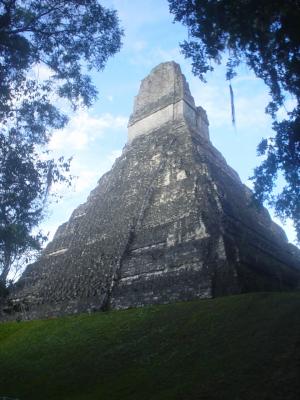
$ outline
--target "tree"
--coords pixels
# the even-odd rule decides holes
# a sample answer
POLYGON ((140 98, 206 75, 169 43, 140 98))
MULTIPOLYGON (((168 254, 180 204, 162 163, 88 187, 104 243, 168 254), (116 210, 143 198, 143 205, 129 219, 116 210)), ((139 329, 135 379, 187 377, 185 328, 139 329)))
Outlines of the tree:
POLYGON ((4 287, 12 265, 31 251, 40 249, 44 236, 40 233, 33 234, 33 229, 38 227, 44 215, 44 210, 50 187, 56 181, 71 182, 68 175, 70 160, 59 159, 55 161, 46 149, 53 130, 63 128, 68 119, 57 104, 58 99, 70 103, 74 111, 80 106, 90 106, 96 97, 97 92, 88 73, 91 69, 102 70, 110 56, 119 51, 123 34, 115 11, 103 7, 95 0, 0 0, 0 286, 4 287), (42 81, 32 71, 38 66, 47 68, 48 77, 42 81))
POLYGON ((185 56, 192 59, 193 73, 205 82, 205 73, 213 70, 212 62, 220 63, 223 55, 227 56, 227 68, 226 79, 231 80, 236 74, 236 69, 240 63, 245 63, 253 70, 257 77, 261 78, 268 87, 272 100, 266 107, 266 112, 272 116, 275 135, 271 138, 265 139, 258 145, 258 154, 266 157, 255 170, 253 175, 255 196, 260 203, 266 202, 275 208, 276 213, 283 219, 290 217, 293 221, 300 242, 300 104, 300 0, 168 0, 171 13, 175 14, 175 20, 183 23, 188 29, 190 39, 181 44, 182 51, 185 56), (287 94, 291 95, 295 104, 293 110, 287 113, 287 117, 283 120, 278 120, 278 110, 283 106, 287 94), (278 176, 281 175, 285 178, 285 185, 279 194, 274 193, 278 176))

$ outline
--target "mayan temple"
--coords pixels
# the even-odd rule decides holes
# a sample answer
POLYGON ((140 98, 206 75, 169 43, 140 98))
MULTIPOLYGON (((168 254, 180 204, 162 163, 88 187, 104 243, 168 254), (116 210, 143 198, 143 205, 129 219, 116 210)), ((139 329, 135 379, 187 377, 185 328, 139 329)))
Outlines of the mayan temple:
POLYGON ((202 107, 197 107, 178 64, 168 61, 159 65, 142 81, 128 125, 128 142, 110 171, 103 175, 85 203, 79 206, 68 221, 59 227, 52 242, 48 244, 37 262, 28 266, 18 283, 10 300, 10 313, 24 312, 27 318, 36 318, 88 311, 116 309, 227 295, 252 291, 285 290, 299 288, 300 251, 288 242, 282 229, 272 221, 266 209, 254 207, 251 192, 240 180, 237 174, 210 142, 207 115, 202 107))

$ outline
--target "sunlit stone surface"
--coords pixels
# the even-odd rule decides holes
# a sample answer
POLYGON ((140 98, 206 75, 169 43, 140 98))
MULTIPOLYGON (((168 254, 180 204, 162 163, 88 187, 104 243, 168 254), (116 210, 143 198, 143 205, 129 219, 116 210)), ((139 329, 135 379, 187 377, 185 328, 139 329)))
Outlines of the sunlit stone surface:
POLYGON ((85 203, 74 211, 69 221, 59 227, 54 238, 37 262, 27 267, 13 294, 2 318, 34 318, 112 308, 124 308, 225 295, 249 291, 293 289, 299 286, 299 249, 287 243, 283 230, 272 222, 266 209, 256 209, 251 203, 251 191, 242 184, 236 172, 229 167, 223 157, 212 145, 209 139, 207 115, 201 107, 196 107, 185 78, 176 62, 159 64, 142 82, 129 122, 128 143, 110 171, 101 178, 85 203))

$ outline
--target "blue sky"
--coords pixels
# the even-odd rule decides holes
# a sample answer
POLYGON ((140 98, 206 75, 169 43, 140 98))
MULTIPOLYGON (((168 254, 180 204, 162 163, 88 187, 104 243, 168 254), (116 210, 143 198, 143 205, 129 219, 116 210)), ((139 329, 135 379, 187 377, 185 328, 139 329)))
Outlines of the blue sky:
MULTIPOLYGON (((248 179, 260 161, 256 155, 256 147, 261 138, 272 135, 270 118, 263 111, 269 100, 267 88, 245 67, 240 68, 238 76, 232 82, 235 98, 236 120, 236 129, 231 123, 230 101, 228 84, 225 79, 225 71, 222 65, 217 67, 214 72, 207 75, 206 85, 192 75, 190 61, 184 59, 180 52, 179 43, 187 38, 187 31, 181 24, 173 23, 173 17, 169 13, 167 0, 101 0, 101 4, 117 9, 121 25, 125 31, 122 50, 109 60, 104 71, 91 74, 99 93, 99 99, 90 110, 81 110, 70 117, 70 123, 64 130, 55 132, 50 143, 54 156, 73 156, 71 172, 78 177, 70 190, 59 186, 55 188, 64 198, 58 202, 50 205, 42 227, 45 232, 50 232, 50 239, 60 224, 68 220, 74 208, 85 201, 89 193, 96 185, 100 177, 109 169, 127 141, 127 122, 133 106, 134 97, 138 92, 140 81, 148 74, 152 68, 161 62, 173 60, 179 63, 189 83, 190 89, 197 105, 201 105, 207 112, 210 124, 210 133, 211 141, 224 156, 229 164, 237 171, 242 181, 250 186, 248 179)), ((291 242, 296 239, 291 223, 287 223, 284 228, 291 242)), ((39 74, 44 73, 40 67, 39 74)))

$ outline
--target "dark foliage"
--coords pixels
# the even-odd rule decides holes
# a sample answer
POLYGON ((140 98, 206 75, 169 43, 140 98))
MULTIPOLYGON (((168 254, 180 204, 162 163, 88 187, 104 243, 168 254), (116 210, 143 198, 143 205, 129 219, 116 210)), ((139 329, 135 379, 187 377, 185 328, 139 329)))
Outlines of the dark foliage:
POLYGON ((231 80, 236 74, 236 67, 241 63, 245 63, 253 70, 257 77, 261 78, 268 87, 272 100, 265 109, 273 118, 274 137, 262 141, 258 147, 258 154, 266 156, 264 160, 255 170, 253 178, 256 197, 261 203, 265 201, 275 207, 276 213, 284 219, 288 217, 293 219, 299 241, 300 239, 300 106, 300 0, 169 0, 170 10, 175 16, 175 21, 181 21, 188 29, 190 39, 180 45, 185 56, 192 59, 193 72, 204 81, 206 72, 213 70, 212 62, 219 63, 224 55, 228 55, 226 79, 231 80), (288 93, 295 101, 295 107, 284 120, 277 120, 277 111, 283 106, 288 93), (285 185, 281 193, 275 195, 274 190, 279 174, 285 178, 285 185))
POLYGON ((98 94, 86 70, 102 70, 108 59, 120 49, 122 33, 115 10, 105 9, 95 0, 0 0, 0 283, 4 285, 12 265, 24 258, 34 250, 39 250, 44 238, 41 233, 33 234, 32 230, 37 227, 43 217, 45 203, 51 186, 54 182, 63 181, 70 184, 70 177, 65 174, 69 171, 70 160, 53 160, 46 148, 53 130, 63 128, 68 119, 56 105, 57 99, 62 98, 71 103, 73 110, 80 106, 90 106, 98 94), (47 67, 48 78, 43 80, 37 78, 32 70, 37 67, 47 67))

